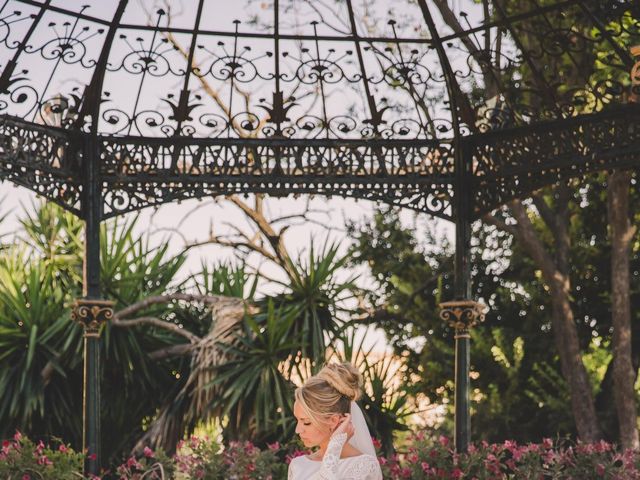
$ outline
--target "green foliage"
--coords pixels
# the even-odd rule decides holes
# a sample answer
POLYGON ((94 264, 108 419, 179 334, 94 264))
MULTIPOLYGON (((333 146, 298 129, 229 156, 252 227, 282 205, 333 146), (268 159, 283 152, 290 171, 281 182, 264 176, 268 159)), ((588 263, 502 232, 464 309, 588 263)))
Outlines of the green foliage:
POLYGON ((175 458, 177 467, 176 480, 186 480, 196 478, 206 480, 225 480, 230 478, 286 480, 287 476, 288 466, 283 460, 287 450, 275 443, 262 450, 258 448, 251 442, 232 442, 224 448, 215 442, 192 437, 189 441, 182 444, 175 458))
POLYGON ((347 264, 349 256, 338 256, 339 245, 335 244, 326 244, 321 251, 317 252, 312 241, 307 258, 290 266, 293 273, 288 284, 281 284, 288 291, 276 297, 276 302, 287 310, 293 312, 294 318, 292 329, 292 335, 299 340, 299 349, 303 355, 320 364, 325 358, 327 342, 337 335, 341 327, 340 315, 343 311, 344 302, 352 297, 355 286, 352 280, 340 281, 336 278, 336 273, 347 264))
POLYGON ((256 434, 255 441, 262 442, 279 438, 286 432, 290 436, 292 432, 292 402, 293 390, 287 374, 282 365, 296 352, 299 342, 292 334, 292 327, 298 313, 297 310, 276 309, 273 302, 269 302, 266 310, 259 321, 250 317, 245 318, 243 331, 234 333, 235 341, 231 344, 220 344, 229 356, 229 360, 218 368, 212 387, 221 387, 221 393, 215 401, 214 407, 222 407, 224 414, 230 418, 225 432, 232 438, 244 438, 248 435, 256 434))
POLYGON ((81 473, 84 459, 84 454, 74 452, 67 444, 59 443, 58 448, 54 449, 40 442, 36 444, 31 440, 17 432, 11 440, 4 441, 0 455, 0 478, 7 479, 17 479, 28 480, 32 479, 47 480, 75 480, 83 477, 81 473))
POLYGON ((393 362, 398 360, 391 357, 386 357, 374 362, 366 361, 363 374, 364 390, 364 395, 361 401, 363 408, 372 436, 380 442, 382 452, 386 455, 392 455, 395 450, 394 441, 396 432, 408 431, 407 417, 415 413, 414 407, 409 403, 412 397, 409 392, 405 390, 402 381, 403 377, 393 362))
POLYGON ((71 409, 80 399, 80 395, 68 390, 62 383, 56 382, 46 385, 43 381, 43 371, 47 368, 52 369, 51 374, 60 376, 63 380, 67 378, 65 364, 78 365, 73 353, 78 351, 77 345, 81 338, 81 329, 70 322, 69 310, 66 305, 69 299, 65 286, 52 263, 42 262, 30 256, 28 251, 16 247, 3 251, 0 257, 0 364, 0 390, 4 393, 0 401, 0 433, 6 434, 18 428, 45 433, 50 432, 67 433, 68 430, 55 430, 65 418, 66 427, 76 434, 80 432, 79 418, 69 417, 71 409))
POLYGON ((57 282, 63 288, 72 292, 78 288, 82 281, 82 256, 78 254, 83 250, 83 224, 76 216, 56 206, 47 204, 32 204, 28 216, 19 220, 24 236, 21 243, 26 244, 29 251, 35 253, 43 265, 55 272, 57 282))
MULTIPOLYGON (((143 431, 142 419, 153 417, 157 410, 175 393, 180 382, 177 378, 187 378, 190 370, 190 364, 182 359, 154 361, 149 358, 149 353, 183 342, 182 338, 162 328, 145 326, 122 329, 107 324, 102 336, 101 373, 104 384, 118 388, 103 388, 102 412, 103 422, 102 432, 104 443, 113 449, 104 453, 126 452, 143 431)), ((145 299, 172 291, 175 277, 186 258, 182 255, 174 256, 168 254, 168 243, 157 247, 150 247, 148 237, 136 234, 137 216, 128 220, 117 220, 103 227, 101 233, 101 286, 103 297, 116 301, 116 310, 145 299)), ((153 305, 135 313, 139 317, 156 317, 171 322, 176 322, 181 305, 174 303, 153 305)))
MULTIPOLYGON (((475 438, 494 440, 513 438, 522 441, 536 441, 543 437, 574 433, 568 386, 562 377, 551 327, 551 306, 550 297, 537 266, 523 249, 507 234, 479 224, 475 226, 472 253, 474 297, 482 299, 490 308, 484 324, 472 330, 471 349, 473 428, 475 438)), ((366 223, 351 226, 355 262, 369 266, 377 284, 368 298, 376 310, 370 321, 383 328, 396 353, 408 357, 412 376, 406 383, 415 392, 424 392, 434 402, 452 406, 453 350, 452 333, 439 318, 437 304, 450 295, 452 262, 451 247, 427 231, 424 239, 419 240, 414 229, 403 226, 396 210, 381 210, 366 223), (421 289, 411 285, 428 285, 421 289)), ((611 414, 613 406, 609 343, 611 336, 610 300, 610 248, 606 215, 606 174, 595 174, 581 184, 570 184, 569 218, 570 256, 568 263, 572 289, 572 306, 583 351, 583 360, 597 396, 598 411, 607 422, 605 428, 607 439, 616 439, 615 415, 611 414)), ((640 302, 640 249, 635 242, 631 260, 631 303, 640 302)), ((549 228, 540 217, 532 213, 534 227, 552 256, 556 248, 549 228)), ((543 191, 545 201, 553 210, 559 201, 556 190, 543 191)), ((633 335, 635 361, 640 360, 640 330, 633 335)), ((632 210, 640 212, 640 194, 632 189, 632 210)), ((445 422, 442 430, 449 433, 451 425, 445 422)), ((640 312, 632 312, 633 318, 638 320, 640 312)))
MULTIPOLYGON (((178 284, 175 280, 186 258, 168 254, 168 243, 152 248, 146 235, 137 235, 137 217, 105 223, 101 231, 101 295, 116 301, 116 311, 146 299, 176 291, 241 298, 253 303, 259 312, 245 317, 241 329, 233 332, 231 343, 219 344, 229 361, 218 366, 212 387, 220 392, 211 408, 226 415, 224 435, 228 439, 251 438, 261 443, 293 437, 293 378, 304 379, 324 362, 327 343, 339 342, 353 310, 345 306, 356 288, 351 280, 339 281, 335 275, 348 263, 348 256, 338 256, 338 245, 328 245, 320 250, 311 248, 308 256, 292 265, 292 282, 282 284, 282 294, 257 298, 258 277, 249 275, 242 266, 221 265, 214 268, 204 265, 201 272, 178 284)), ((0 434, 7 435, 17 427, 37 436, 55 432, 81 444, 82 330, 69 319, 72 302, 81 295, 82 223, 56 206, 41 204, 21 220, 22 232, 11 247, 0 252, 0 386, 5 394, 0 400, 0 434)), ((139 438, 160 409, 169 405, 170 416, 179 428, 189 432, 197 423, 183 390, 194 366, 189 357, 166 357, 152 361, 149 354, 185 343, 176 333, 151 325, 124 328, 108 324, 101 335, 102 421, 103 454, 109 463, 123 456, 139 438)), ((393 373, 388 362, 361 363, 369 391, 364 403, 375 434, 391 439, 395 429, 404 429, 408 395, 391 385, 393 373)), ((172 323, 203 337, 209 334, 213 326, 211 311, 206 305, 182 302, 151 303, 135 312, 135 317, 153 317, 172 323)), ((391 450, 390 440, 384 447, 391 450)))
MULTIPOLYGON (((5 436, 17 428, 39 436, 54 432, 71 440, 78 447, 81 441, 82 371, 82 329, 70 320, 70 310, 74 300, 81 296, 82 222, 52 204, 40 204, 21 220, 22 230, 10 248, 0 251, 0 386, 4 393, 0 402, 0 434, 5 436)), ((179 360, 155 362, 149 359, 148 353, 182 340, 159 329, 122 329, 107 327, 102 338, 102 401, 104 454, 108 457, 128 448, 141 432, 143 419, 154 415, 156 410, 175 390, 177 372, 188 373, 189 365, 179 360)), ((165 293, 185 258, 168 256, 166 246, 156 249, 150 248, 147 241, 134 234, 135 219, 127 222, 108 223, 102 230, 102 282, 104 297, 116 299, 118 308, 150 296, 165 293)), ((172 309, 151 307, 138 314, 170 317, 172 309)))
POLYGON ((194 279, 193 286, 196 292, 200 294, 213 295, 220 295, 229 297, 240 298, 250 301, 253 300, 256 294, 258 283, 258 277, 249 275, 246 271, 243 265, 237 267, 229 265, 219 265, 212 269, 208 265, 203 264, 199 275, 194 279))

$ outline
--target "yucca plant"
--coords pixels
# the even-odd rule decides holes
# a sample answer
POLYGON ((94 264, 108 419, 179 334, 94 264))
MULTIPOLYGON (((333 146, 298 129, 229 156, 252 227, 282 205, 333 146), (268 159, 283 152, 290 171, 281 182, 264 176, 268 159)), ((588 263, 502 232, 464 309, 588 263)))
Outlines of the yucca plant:
MULTIPOLYGON (((229 312, 221 312, 202 303, 181 303, 175 305, 170 314, 170 319, 201 338, 197 351, 182 361, 190 363, 178 383, 147 427, 146 431, 136 444, 136 449, 140 450, 146 446, 160 447, 169 452, 174 451, 177 443, 185 433, 193 430, 198 423, 220 418, 221 407, 216 408, 212 406, 212 400, 218 396, 211 385, 217 367, 227 360, 227 354, 219 345, 230 338, 234 337, 241 328, 242 312, 236 315, 229 312)), ((220 296, 230 299, 244 299, 249 306, 257 288, 257 278, 248 274, 242 265, 238 266, 225 265, 211 266, 203 264, 201 271, 188 278, 176 288, 180 291, 194 293, 203 297, 220 296)))
POLYGON ((3 393, 0 397, 0 434, 4 438, 18 428, 25 429, 40 435, 53 431, 75 438, 80 434, 80 415, 71 415, 74 408, 81 404, 81 391, 66 388, 69 376, 74 377, 68 370, 69 365, 74 367, 78 365, 77 346, 81 338, 81 329, 70 322, 70 311, 67 306, 68 294, 55 269, 49 264, 31 256, 29 250, 13 247, 2 252, 0 259, 0 389, 3 393), (61 382, 46 382, 51 375, 56 375, 61 382))
POLYGON ((251 301, 254 299, 257 289, 258 283, 258 277, 247 272, 244 265, 235 266, 228 264, 221 264, 214 267, 203 264, 200 272, 194 277, 193 288, 197 293, 211 295, 222 295, 228 297, 242 298, 251 301))
POLYGON ((242 330, 234 333, 232 341, 219 346, 228 354, 228 361, 218 367, 215 371, 215 377, 211 387, 220 391, 212 406, 229 419, 224 434, 231 439, 251 439, 258 442, 273 441, 292 434, 292 408, 293 384, 289 381, 291 364, 289 361, 302 343, 292 332, 292 327, 299 312, 284 307, 276 308, 274 301, 268 301, 260 323, 250 316, 245 317, 242 330))
MULTIPOLYGON (((105 445, 111 446, 111 454, 127 451, 143 433, 144 421, 148 422, 166 402, 180 391, 181 384, 190 372, 189 358, 173 357, 157 361, 150 358, 149 353, 184 342, 183 338, 165 329, 147 325, 128 328, 122 328, 107 324, 102 336, 102 374, 103 385, 110 385, 109 389, 103 388, 102 416, 103 420, 102 432, 105 445)), ((152 296, 158 296, 172 291, 177 284, 176 277, 185 260, 183 255, 169 255, 167 243, 154 247, 150 245, 148 236, 136 234, 138 216, 129 219, 116 220, 103 226, 101 230, 101 285, 103 297, 116 301, 116 311, 152 296)), ((175 302, 164 304, 155 304, 136 312, 136 317, 154 317, 170 322, 178 323, 177 314, 183 307, 175 302)))
POLYGON ((80 250, 82 221, 54 205, 33 203, 28 213, 20 221, 21 229, 10 237, 5 249, 0 252, 1 275, 0 286, 0 344, 4 354, 0 359, 1 388, 4 393, 0 410, 0 431, 10 433, 15 428, 26 429, 37 436, 53 432, 78 441, 81 434, 81 389, 76 386, 81 385, 82 339, 81 329, 70 321, 70 304, 80 293, 82 256, 80 250))
POLYGON ((83 235, 83 222, 73 214, 51 203, 40 202, 31 204, 27 215, 19 220, 22 230, 18 235, 18 241, 36 255, 45 266, 55 272, 57 283, 61 284, 72 296, 76 295, 81 291, 82 279, 82 256, 84 240, 83 235))
POLYGON ((336 274, 349 260, 348 256, 339 256, 339 244, 327 244, 317 253, 312 241, 308 256, 292 265, 289 283, 281 283, 286 292, 275 297, 275 301, 286 307, 287 312, 291 312, 294 317, 291 334, 302 340, 298 350, 319 365, 324 361, 328 343, 340 332, 342 324, 350 312, 345 306, 345 302, 352 298, 356 287, 352 279, 338 280, 336 274))
POLYGON ((408 417, 418 412, 410 405, 411 396, 404 387, 405 384, 400 365, 401 359, 388 356, 373 362, 367 362, 363 375, 365 387, 365 394, 362 401, 366 415, 369 420, 372 434, 380 441, 382 452, 386 455, 392 455, 395 451, 393 441, 395 432, 408 431, 408 417))
MULTIPOLYGON (((82 389, 82 329, 69 319, 72 302, 81 295, 81 270, 83 253, 82 222, 55 205, 39 203, 21 219, 21 230, 14 235, 12 247, 0 251, 0 387, 3 394, 0 400, 0 430, 5 436, 17 428, 36 436, 53 433, 64 437, 79 448, 81 439, 82 389)), ((107 457, 130 448, 148 420, 153 417, 160 406, 179 390, 179 376, 187 377, 190 366, 188 359, 176 358, 154 361, 150 359, 149 352, 184 341, 163 329, 137 327, 124 329, 107 325, 102 338, 101 355, 102 401, 104 453, 107 457)), ((147 237, 135 234, 136 217, 127 221, 106 223, 101 230, 103 297, 116 300, 116 310, 148 297, 171 291, 184 257, 169 255, 166 244, 156 249, 150 246, 147 237)), ((179 304, 140 310, 137 315, 153 315, 171 321, 173 312, 181 309, 179 304)))

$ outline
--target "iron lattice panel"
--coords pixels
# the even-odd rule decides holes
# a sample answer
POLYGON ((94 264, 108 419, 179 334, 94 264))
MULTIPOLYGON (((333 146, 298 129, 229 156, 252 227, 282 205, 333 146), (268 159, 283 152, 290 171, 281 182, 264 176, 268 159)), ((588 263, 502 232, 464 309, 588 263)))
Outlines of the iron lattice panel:
POLYGON ((264 192, 279 195, 302 193, 349 196, 386 202, 453 219, 454 195, 470 195, 477 215, 559 179, 602 168, 636 165, 637 130, 628 131, 620 107, 634 92, 628 75, 634 63, 628 47, 640 43, 640 4, 635 0, 488 0, 468 3, 466 12, 454 12, 444 0, 415 0, 394 11, 384 2, 372 2, 366 12, 353 0, 330 2, 283 0, 261 3, 259 13, 238 1, 218 10, 214 1, 186 0, 182 15, 156 8, 153 0, 87 0, 81 3, 46 0, 6 0, 0 8, 0 178, 25 186, 79 214, 83 185, 101 185, 104 217, 180 199, 236 193, 264 192), (98 140, 96 150, 80 151, 98 140))
POLYGON ((580 117, 567 121, 503 132, 499 135, 487 135, 477 138, 478 143, 470 142, 471 158, 473 164, 474 203, 476 216, 480 216, 516 198, 524 198, 534 191, 559 180, 566 180, 594 172, 616 168, 638 168, 640 164, 640 105, 629 105, 616 111, 580 117))
POLYGON ((196 143, 156 141, 143 143, 131 139, 103 138, 101 145, 101 176, 105 198, 105 216, 109 217, 148 206, 179 200, 206 196, 251 193, 267 193, 278 196, 294 194, 316 194, 374 200, 429 213, 442 218, 451 218, 451 206, 453 159, 449 145, 408 142, 335 142, 328 146, 324 142, 202 141, 196 143))
POLYGON ((74 143, 69 140, 67 132, 40 127, 7 117, 0 117, 0 180, 6 180, 30 189, 46 198, 55 202, 78 215, 80 214, 81 195, 80 170, 81 159, 74 143))

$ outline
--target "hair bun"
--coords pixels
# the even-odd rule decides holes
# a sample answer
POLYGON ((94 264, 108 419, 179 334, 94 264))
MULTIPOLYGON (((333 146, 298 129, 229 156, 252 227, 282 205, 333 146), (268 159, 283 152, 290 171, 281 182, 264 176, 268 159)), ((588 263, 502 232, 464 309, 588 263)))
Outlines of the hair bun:
POLYGON ((346 397, 351 401, 355 401, 359 399, 361 395, 361 376, 358 370, 351 363, 332 363, 325 366, 316 376, 325 381, 338 392, 346 397))

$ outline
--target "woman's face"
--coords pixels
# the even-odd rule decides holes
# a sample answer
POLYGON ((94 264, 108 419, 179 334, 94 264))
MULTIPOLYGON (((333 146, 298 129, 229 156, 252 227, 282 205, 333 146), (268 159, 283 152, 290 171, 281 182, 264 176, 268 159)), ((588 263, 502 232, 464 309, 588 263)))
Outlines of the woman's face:
POLYGON ((297 424, 295 432, 299 435, 305 447, 309 448, 318 446, 329 440, 333 428, 335 428, 334 424, 338 423, 339 419, 337 415, 329 419, 327 424, 322 426, 314 424, 305 412, 301 405, 296 401, 294 404, 294 414, 297 420, 297 424))

